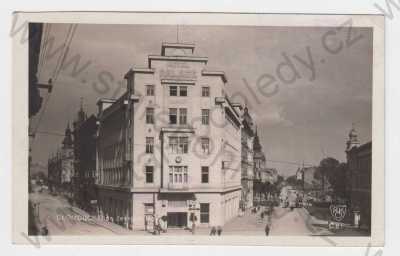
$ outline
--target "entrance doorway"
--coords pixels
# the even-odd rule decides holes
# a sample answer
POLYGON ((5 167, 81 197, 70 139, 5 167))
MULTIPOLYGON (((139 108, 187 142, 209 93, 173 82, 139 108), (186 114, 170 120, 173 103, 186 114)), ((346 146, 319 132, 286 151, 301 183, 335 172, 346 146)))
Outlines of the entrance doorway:
POLYGON ((168 227, 177 228, 182 228, 187 227, 187 213, 185 212, 169 212, 167 213, 168 223, 168 227))

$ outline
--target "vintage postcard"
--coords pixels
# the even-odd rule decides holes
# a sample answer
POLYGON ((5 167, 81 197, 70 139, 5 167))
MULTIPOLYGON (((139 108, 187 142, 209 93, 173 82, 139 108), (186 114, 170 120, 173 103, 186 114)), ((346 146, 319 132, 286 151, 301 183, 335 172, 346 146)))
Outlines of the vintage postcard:
POLYGON ((13 155, 13 242, 21 244, 198 244, 314 246, 381 246, 384 242, 384 17, 377 15, 312 15, 219 13, 63 12, 17 13, 13 15, 13 155))

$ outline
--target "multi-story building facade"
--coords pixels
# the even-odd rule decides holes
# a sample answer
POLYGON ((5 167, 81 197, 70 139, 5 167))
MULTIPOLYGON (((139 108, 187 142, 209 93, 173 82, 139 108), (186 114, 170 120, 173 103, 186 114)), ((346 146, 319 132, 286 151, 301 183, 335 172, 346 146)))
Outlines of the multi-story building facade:
POLYGON ((254 155, 253 146, 255 133, 254 129, 255 125, 246 105, 243 109, 240 104, 234 104, 235 108, 241 113, 242 128, 241 129, 241 181, 242 187, 241 200, 240 205, 242 210, 253 207, 254 191, 253 192, 254 178, 254 155))
POLYGON ((256 128, 254 139, 253 142, 254 162, 254 173, 255 179, 260 180, 261 180, 261 173, 266 167, 266 158, 262 148, 262 146, 260 143, 258 133, 256 128))
POLYGON ((60 190, 61 188, 61 176, 62 168, 61 166, 62 162, 61 153, 62 152, 58 151, 57 152, 50 157, 49 157, 47 166, 48 170, 48 182, 49 190, 52 192, 56 192, 60 190))
POLYGON ((69 124, 66 129, 61 149, 57 151, 56 155, 50 158, 48 162, 48 176, 49 184, 51 191, 61 191, 67 193, 67 195, 72 195, 72 181, 74 174, 74 156, 72 134, 69 124))
POLYGON ((262 200, 261 186, 259 185, 263 182, 261 181, 262 177, 262 173, 266 168, 266 158, 261 145, 260 142, 257 130, 257 126, 255 132, 255 133, 253 141, 253 151, 254 177, 254 181, 257 185, 255 187, 253 183, 253 195, 254 201, 258 201, 262 200))
POLYGON ((347 168, 347 178, 348 182, 346 188, 350 201, 350 206, 353 213, 359 214, 359 224, 370 229, 371 223, 371 187, 372 165, 372 142, 370 142, 360 145, 356 131, 353 127, 349 134, 349 137, 346 144, 347 168))
POLYGON ((191 227, 194 221, 196 226, 222 226, 238 214, 241 191, 241 122, 239 114, 234 108, 226 93, 228 84, 224 72, 207 70, 208 57, 195 57, 193 44, 173 44, 163 43, 160 55, 149 55, 147 68, 134 68, 128 71, 125 77, 127 81, 127 91, 118 99, 105 99, 99 101, 99 126, 97 144, 97 181, 100 214, 115 222, 132 229, 144 229, 156 220, 162 219, 167 220, 168 227, 191 227))
POLYGON ((93 115, 87 118, 87 114, 84 111, 82 105, 73 124, 74 130, 73 129, 74 143, 75 169, 75 174, 73 179, 74 193, 74 201, 83 209, 92 213, 96 212, 97 206, 97 196, 95 184, 96 172, 96 145, 97 123, 97 118, 93 115))

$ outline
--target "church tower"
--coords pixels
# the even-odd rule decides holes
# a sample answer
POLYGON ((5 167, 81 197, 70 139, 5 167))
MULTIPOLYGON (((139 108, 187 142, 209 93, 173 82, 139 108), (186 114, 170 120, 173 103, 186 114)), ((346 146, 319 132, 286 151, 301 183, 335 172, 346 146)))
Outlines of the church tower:
POLYGON ((354 125, 352 125, 352 128, 349 133, 347 142, 346 143, 346 148, 345 152, 348 153, 352 148, 357 147, 361 144, 360 143, 358 139, 358 135, 354 127, 354 125))
POLYGON ((62 162, 61 164, 62 168, 61 175, 61 183, 71 183, 72 178, 74 174, 74 156, 72 134, 71 130, 68 123, 62 143, 63 145, 61 151, 62 162))

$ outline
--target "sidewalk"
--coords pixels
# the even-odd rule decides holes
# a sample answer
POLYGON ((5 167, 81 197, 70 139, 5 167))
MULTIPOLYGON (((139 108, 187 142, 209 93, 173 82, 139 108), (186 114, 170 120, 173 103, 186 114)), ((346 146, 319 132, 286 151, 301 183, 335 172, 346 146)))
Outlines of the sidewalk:
POLYGON ((305 213, 309 216, 309 220, 308 220, 311 225, 316 228, 319 228, 320 232, 315 235, 319 235, 340 236, 368 236, 369 234, 368 230, 367 229, 357 228, 348 223, 343 223, 343 228, 339 229, 330 229, 328 228, 329 222, 330 221, 326 220, 319 219, 314 216, 310 214, 306 208, 302 208, 305 213))

